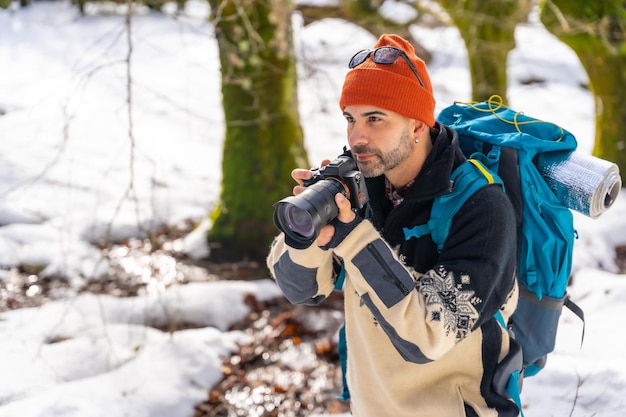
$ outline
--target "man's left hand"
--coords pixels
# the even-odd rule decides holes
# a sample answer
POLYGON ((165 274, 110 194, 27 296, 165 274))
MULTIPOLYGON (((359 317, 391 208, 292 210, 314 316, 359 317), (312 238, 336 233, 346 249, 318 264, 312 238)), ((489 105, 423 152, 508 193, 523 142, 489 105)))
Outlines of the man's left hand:
POLYGON ((350 202, 343 194, 339 193, 335 195, 335 201, 339 210, 338 216, 329 224, 320 229, 320 233, 316 241, 317 245, 324 249, 335 248, 347 235, 347 234, 359 224, 362 219, 357 217, 353 211, 350 202))

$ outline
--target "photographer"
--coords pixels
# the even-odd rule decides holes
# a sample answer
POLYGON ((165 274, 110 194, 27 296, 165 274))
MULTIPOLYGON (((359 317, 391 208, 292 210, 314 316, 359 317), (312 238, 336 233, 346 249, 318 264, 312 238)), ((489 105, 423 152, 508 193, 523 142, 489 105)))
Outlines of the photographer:
MULTIPOLYGON (((395 35, 382 35, 372 50, 359 51, 351 60, 339 103, 347 122, 348 145, 364 181, 369 199, 362 208, 355 205, 349 193, 339 192, 333 197, 338 213, 330 223, 321 226, 314 241, 305 244, 282 232, 273 243, 267 262, 271 272, 285 295, 293 304, 318 304, 333 291, 337 278, 345 272, 344 296, 348 358, 347 372, 352 414, 357 417, 406 417, 517 416, 519 412, 515 403, 494 389, 493 377, 509 351, 509 335, 493 316, 500 310, 506 321, 518 301, 515 281, 517 238, 514 211, 502 188, 495 184, 481 188, 461 208, 453 218, 448 237, 440 252, 428 234, 416 238, 406 231, 429 222, 433 198, 449 191, 451 172, 462 163, 455 131, 434 120, 435 103, 426 66, 408 42, 395 35)), ((310 170, 296 169, 292 175, 299 184, 293 188, 297 197, 309 188, 303 185, 314 176, 310 170)))

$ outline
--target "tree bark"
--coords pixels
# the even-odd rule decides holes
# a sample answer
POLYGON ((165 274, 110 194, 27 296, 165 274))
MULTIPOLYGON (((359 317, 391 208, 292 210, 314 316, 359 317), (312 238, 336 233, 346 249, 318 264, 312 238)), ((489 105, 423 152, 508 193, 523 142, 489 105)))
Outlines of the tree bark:
POLYGON ((483 101, 496 94, 506 99, 507 87, 507 62, 508 54, 515 46, 514 32, 517 24, 525 18, 529 11, 529 3, 524 0, 441 0, 440 2, 450 15, 454 23, 458 28, 467 48, 472 88, 472 101, 483 101))
POLYGON ((220 205, 212 215, 214 222, 209 234, 209 241, 220 245, 213 253, 220 253, 217 257, 226 260, 263 260, 267 254, 271 241, 278 231, 273 223, 273 203, 291 194, 295 184, 289 173, 296 167, 309 167, 298 114, 297 81, 291 22, 292 7, 287 0, 210 0, 212 20, 214 24, 218 43, 221 67, 223 103, 226 129, 223 153, 222 174, 222 188, 220 205))
POLYGON ((626 136, 624 132, 626 120, 626 8, 622 1, 610 0, 595 2, 582 2, 574 0, 547 0, 541 10, 541 19, 545 26, 550 31, 575 52, 586 71, 590 81, 590 88, 594 96, 596 128, 593 155, 614 162, 619 166, 621 173, 626 172, 626 136))

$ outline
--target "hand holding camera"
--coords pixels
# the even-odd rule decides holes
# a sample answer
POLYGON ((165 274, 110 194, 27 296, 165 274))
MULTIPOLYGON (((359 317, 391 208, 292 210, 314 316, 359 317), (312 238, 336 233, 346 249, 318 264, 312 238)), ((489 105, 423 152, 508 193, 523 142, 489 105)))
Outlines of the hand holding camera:
POLYGON ((341 240, 354 226, 351 222, 356 218, 351 209, 361 209, 368 200, 367 192, 364 179, 349 151, 344 148, 344 153, 326 165, 310 171, 310 177, 304 170, 295 170, 293 174, 294 179, 303 181, 304 191, 298 186, 294 187, 294 195, 283 199, 275 204, 274 222, 279 229, 285 233, 287 243, 294 248, 301 249, 307 248, 317 239, 320 246, 329 245, 336 232, 334 227, 323 228, 337 218, 341 223, 349 223, 353 226, 348 231, 344 231, 341 240), (337 194, 341 194, 344 198, 338 197, 337 194))

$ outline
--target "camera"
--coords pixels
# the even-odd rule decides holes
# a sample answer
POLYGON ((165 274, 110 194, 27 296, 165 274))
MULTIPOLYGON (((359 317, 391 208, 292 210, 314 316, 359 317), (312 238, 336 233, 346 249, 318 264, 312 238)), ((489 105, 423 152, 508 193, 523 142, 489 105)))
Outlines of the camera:
POLYGON ((311 179, 304 182, 305 190, 297 196, 289 196, 274 204, 274 222, 277 227, 286 234, 287 241, 290 246, 300 249, 308 248, 318 236, 321 228, 337 217, 339 211, 334 199, 336 193, 342 193, 350 202, 353 209, 360 209, 369 201, 364 179, 349 151, 344 148, 344 152, 326 166, 310 170, 313 175, 311 179))

